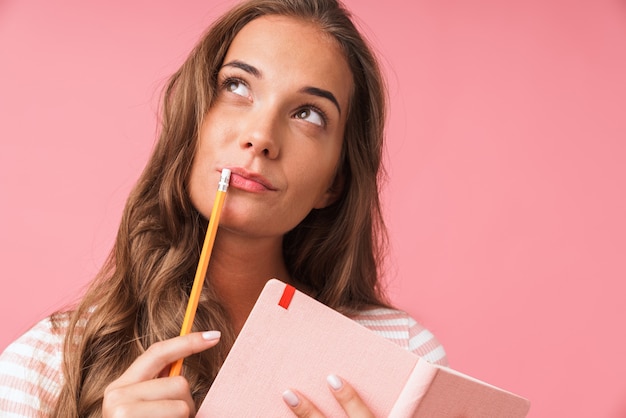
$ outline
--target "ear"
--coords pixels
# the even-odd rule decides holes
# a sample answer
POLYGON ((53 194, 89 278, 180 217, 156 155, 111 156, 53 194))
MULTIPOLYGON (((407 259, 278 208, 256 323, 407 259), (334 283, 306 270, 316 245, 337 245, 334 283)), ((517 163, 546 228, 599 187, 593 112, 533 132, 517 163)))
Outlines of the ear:
POLYGON ((324 194, 321 195, 314 205, 314 209, 322 209, 332 204, 338 200, 342 193, 344 188, 344 179, 342 175, 338 173, 333 180, 333 182, 324 194))

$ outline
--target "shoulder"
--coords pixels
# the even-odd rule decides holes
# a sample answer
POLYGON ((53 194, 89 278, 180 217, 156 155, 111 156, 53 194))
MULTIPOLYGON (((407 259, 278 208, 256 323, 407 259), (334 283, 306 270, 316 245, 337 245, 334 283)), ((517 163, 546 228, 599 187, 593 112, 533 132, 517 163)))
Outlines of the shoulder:
POLYGON ((426 328, 419 323, 407 313, 400 310, 389 308, 376 308, 361 311, 349 317, 355 321, 381 336, 424 358, 429 362, 446 366, 448 365, 446 354, 444 348, 434 335, 426 328))
POLYGON ((0 415, 5 415, 19 417, 36 417, 46 416, 50 413, 59 394, 63 382, 62 369, 63 347, 65 334, 69 323, 68 314, 59 314, 54 320, 47 318, 41 321, 7 347, 0 355, 0 415))

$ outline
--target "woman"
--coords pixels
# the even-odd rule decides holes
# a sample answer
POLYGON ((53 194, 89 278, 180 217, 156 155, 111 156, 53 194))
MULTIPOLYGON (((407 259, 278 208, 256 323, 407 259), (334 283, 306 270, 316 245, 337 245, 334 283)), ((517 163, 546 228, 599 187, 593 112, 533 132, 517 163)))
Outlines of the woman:
MULTIPOLYGON (((385 335, 385 331, 399 331, 405 338, 395 341, 431 361, 446 364, 445 354, 434 336, 402 312, 389 308, 382 294, 379 278, 385 234, 378 197, 385 112, 385 90, 376 61, 342 6, 333 0, 253 0, 236 7, 214 23, 167 86, 163 101, 161 133, 155 151, 126 204, 114 248, 95 282, 77 307, 43 321, 3 353, 3 361, 11 363, 28 378, 0 376, 4 386, 0 408, 24 416, 87 417, 194 416, 266 280, 276 277, 385 335), (215 330, 178 337, 204 234, 222 168, 232 169, 231 182, 193 330, 215 330), (169 363, 186 356, 183 377, 165 377, 169 363), (383 329, 388 318, 401 325, 383 329)), ((333 375, 330 381, 334 395, 350 416, 370 416, 366 407, 348 383, 333 375)), ((296 390, 287 390, 283 398, 297 416, 317 416, 319 410, 296 390)))

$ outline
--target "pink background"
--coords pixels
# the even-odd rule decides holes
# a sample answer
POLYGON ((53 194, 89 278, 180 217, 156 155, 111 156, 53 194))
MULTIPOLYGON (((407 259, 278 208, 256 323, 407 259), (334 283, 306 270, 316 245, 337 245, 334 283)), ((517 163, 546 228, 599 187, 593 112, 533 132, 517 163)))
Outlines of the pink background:
MULTIPOLYGON (((384 56, 392 100, 389 135, 389 186, 383 198, 393 243, 388 286, 395 302, 433 330, 447 348, 452 367, 531 398, 531 417, 626 417, 626 284, 626 142, 626 4, 619 0, 444 1, 350 0, 348 4, 363 21, 377 50, 384 56)), ((165 79, 182 61, 203 29, 230 1, 187 1, 183 7, 170 2, 0 0, 0 260, 2 264, 0 349, 27 329, 33 322, 75 298, 99 268, 111 246, 125 198, 146 161, 153 142, 158 94, 165 79)))

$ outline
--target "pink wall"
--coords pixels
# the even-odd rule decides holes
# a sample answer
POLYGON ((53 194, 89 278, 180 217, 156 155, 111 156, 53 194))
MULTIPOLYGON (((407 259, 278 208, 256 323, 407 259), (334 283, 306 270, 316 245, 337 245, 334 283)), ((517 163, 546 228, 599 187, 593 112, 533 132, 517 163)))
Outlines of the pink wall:
MULTIPOLYGON (((389 287, 395 301, 432 329, 443 340, 454 368, 527 396, 533 401, 530 417, 626 417, 626 342, 624 301, 626 272, 626 168, 626 6, 618 0, 500 2, 495 0, 467 2, 420 1, 409 7, 404 0, 352 0, 347 2, 366 25, 375 45, 385 58, 392 98, 389 136, 389 187, 384 199, 393 242, 389 287)), ((177 67, 204 27, 231 2, 187 1, 183 9, 172 2, 109 2, 6 0, 0 4, 0 259, 3 269, 0 297, 0 348, 5 346, 38 319, 71 300, 96 272, 111 245, 125 197, 148 157, 155 130, 154 114, 162 81, 177 67)))

